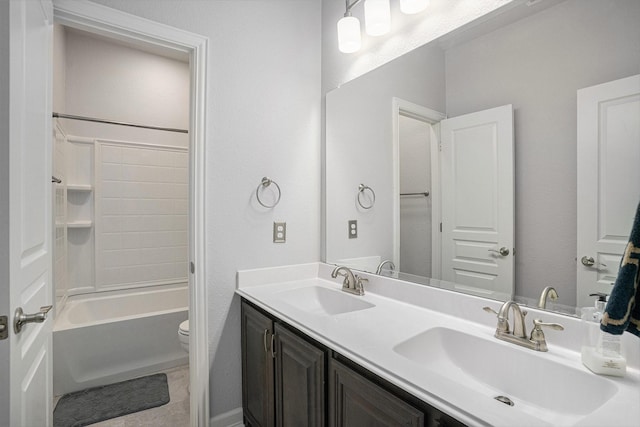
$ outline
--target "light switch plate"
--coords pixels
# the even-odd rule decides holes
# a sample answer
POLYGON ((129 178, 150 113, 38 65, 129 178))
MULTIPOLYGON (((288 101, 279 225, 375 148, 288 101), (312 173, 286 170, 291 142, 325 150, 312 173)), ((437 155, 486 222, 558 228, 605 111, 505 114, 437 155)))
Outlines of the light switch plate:
POLYGON ((349 236, 347 236, 351 239, 359 237, 358 236, 357 220, 349 220, 348 223, 348 230, 349 236))
POLYGON ((273 225, 273 242, 276 243, 285 243, 286 241, 286 222, 274 222, 273 225))

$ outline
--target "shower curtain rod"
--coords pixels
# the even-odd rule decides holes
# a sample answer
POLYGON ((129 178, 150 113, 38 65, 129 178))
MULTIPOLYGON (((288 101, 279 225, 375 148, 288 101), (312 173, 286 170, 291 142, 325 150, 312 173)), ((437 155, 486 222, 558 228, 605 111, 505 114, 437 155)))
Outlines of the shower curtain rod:
POLYGON ((126 122, 107 120, 95 118, 53 112, 52 116, 55 118, 59 118, 85 121, 101 123, 119 125, 132 127, 149 129, 172 132, 183 133, 188 133, 188 130, 184 129, 162 127, 143 125, 130 123, 126 122))

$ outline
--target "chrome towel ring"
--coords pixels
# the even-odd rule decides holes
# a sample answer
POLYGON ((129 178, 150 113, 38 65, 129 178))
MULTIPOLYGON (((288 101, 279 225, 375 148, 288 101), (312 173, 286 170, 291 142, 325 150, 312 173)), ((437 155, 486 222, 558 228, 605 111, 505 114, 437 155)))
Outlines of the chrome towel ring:
POLYGON ((359 186, 359 190, 357 196, 357 201, 360 206, 364 209, 370 209, 374 206, 376 197, 374 190, 370 187, 365 185, 366 184, 360 184, 359 186), (364 195, 367 190, 371 193, 371 200, 370 204, 363 204, 363 201, 361 200, 361 196, 364 195))
POLYGON ((279 186, 276 182, 271 179, 267 177, 263 177, 255 192, 258 203, 262 206, 266 208, 272 208, 276 206, 279 202, 281 197, 281 191, 279 186), (270 205, 266 204, 261 200, 260 195, 260 191, 265 189, 272 184, 275 186, 277 191, 277 197, 275 201, 270 205))

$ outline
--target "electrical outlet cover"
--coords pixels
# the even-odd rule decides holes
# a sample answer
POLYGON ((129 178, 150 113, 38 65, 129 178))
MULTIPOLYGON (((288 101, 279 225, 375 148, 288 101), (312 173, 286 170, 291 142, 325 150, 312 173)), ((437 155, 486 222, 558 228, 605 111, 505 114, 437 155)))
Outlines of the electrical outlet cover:
POLYGON ((273 242, 276 243, 285 243, 286 241, 286 222, 274 222, 273 225, 273 242))

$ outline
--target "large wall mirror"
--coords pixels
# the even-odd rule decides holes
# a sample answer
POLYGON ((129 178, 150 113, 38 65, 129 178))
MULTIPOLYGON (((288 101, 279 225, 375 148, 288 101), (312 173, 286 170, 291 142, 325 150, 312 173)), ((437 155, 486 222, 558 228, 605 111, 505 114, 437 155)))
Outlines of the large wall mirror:
POLYGON ((640 96, 635 90, 640 69, 640 4, 637 0, 544 0, 540 2, 524 2, 495 17, 474 23, 410 52, 326 94, 325 204, 326 210, 325 261, 373 272, 385 261, 380 273, 498 299, 512 298, 525 303, 536 303, 544 287, 554 286, 560 298, 551 306, 571 313, 573 308, 593 304, 588 294, 597 291, 610 293, 620 259, 614 247, 626 243, 640 195, 640 168, 627 168, 624 164, 640 164, 640 96), (581 217, 580 206, 594 198, 599 216, 591 226, 581 217), (595 152, 585 152, 586 132, 596 133, 595 152), (601 250, 585 242, 590 239, 612 243, 601 250), (592 130, 587 124, 601 123, 592 130))

